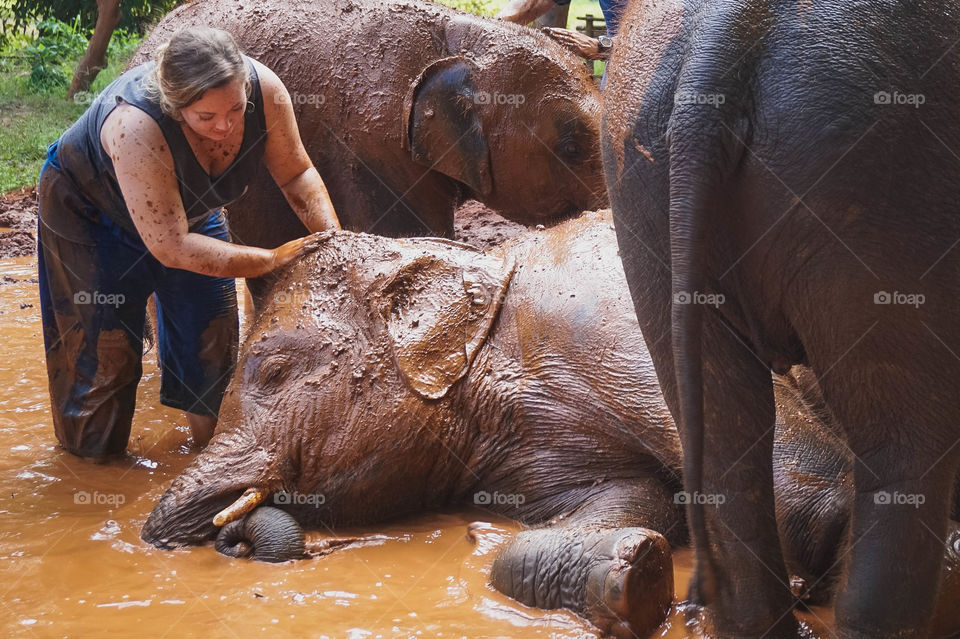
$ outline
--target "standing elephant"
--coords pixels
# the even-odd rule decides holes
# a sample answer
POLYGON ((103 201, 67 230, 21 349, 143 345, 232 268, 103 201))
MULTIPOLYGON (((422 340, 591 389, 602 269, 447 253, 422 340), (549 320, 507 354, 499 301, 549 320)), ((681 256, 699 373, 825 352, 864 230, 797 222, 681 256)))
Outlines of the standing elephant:
POLYGON ((778 2, 770 0, 635 0, 621 24, 606 91, 602 153, 626 277, 668 406, 682 428, 688 491, 727 497, 725 509, 705 509, 694 503, 688 511, 698 559, 690 597, 707 608, 704 618, 718 635, 735 637, 794 636, 797 628, 775 519, 773 463, 775 403, 769 374, 807 363, 820 381, 824 400, 854 453, 852 522, 844 537, 849 549, 835 605, 837 625, 843 637, 925 637, 938 591, 952 489, 960 461, 960 329, 960 249, 960 162, 960 84, 955 76, 960 65, 960 13, 953 2, 778 2))
MULTIPOLYGON (((518 534, 496 557, 490 578, 499 590, 531 606, 572 608, 610 635, 645 637, 663 621, 673 597, 670 546, 686 542, 679 438, 662 396, 630 303, 609 215, 589 214, 549 230, 529 233, 490 254, 443 239, 393 239, 341 232, 326 236, 318 250, 284 273, 251 330, 225 399, 214 439, 164 494, 143 528, 142 539, 162 548, 201 543, 218 535, 213 517, 226 508, 234 519, 271 495, 270 505, 226 526, 219 532, 218 549, 274 561, 304 554, 301 526, 370 526, 398 516, 474 502, 536 527, 518 534)), ((789 375, 777 383, 783 405, 778 483, 779 520, 794 552, 791 567, 816 597, 829 585, 850 510, 850 458, 819 415, 815 379, 789 375)), ((960 629, 960 618, 945 616, 943 625, 960 629)))
MULTIPOLYGON (((274 69, 289 91, 305 149, 324 180, 344 228, 388 236, 436 235, 452 237, 454 209, 466 199, 476 198, 511 220, 528 224, 544 223, 604 205, 607 199, 599 151, 600 103, 598 89, 578 58, 538 32, 512 24, 477 17, 424 0, 271 0, 244 3, 210 0, 181 5, 158 23, 130 64, 143 62, 176 30, 201 23, 231 32, 245 53, 274 69)), ((304 234, 304 229, 266 172, 242 199, 229 207, 230 229, 237 242, 270 248, 304 234)))

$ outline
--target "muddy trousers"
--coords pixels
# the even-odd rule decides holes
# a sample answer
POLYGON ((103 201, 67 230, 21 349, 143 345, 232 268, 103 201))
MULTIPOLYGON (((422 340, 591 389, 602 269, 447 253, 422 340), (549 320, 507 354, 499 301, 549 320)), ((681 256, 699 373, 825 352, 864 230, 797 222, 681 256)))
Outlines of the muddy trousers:
MULTIPOLYGON (((238 318, 234 280, 206 276, 162 266, 147 250, 140 239, 97 212, 74 210, 84 205, 67 177, 48 163, 42 172, 39 189, 38 268, 42 322, 54 426, 57 439, 65 449, 80 456, 101 457, 124 452, 128 440, 142 368, 143 332, 147 299, 156 292, 158 358, 161 370, 161 404, 202 415, 215 416, 237 358, 238 318), (69 229, 69 238, 53 229, 69 229)), ((191 231, 227 241, 228 232, 224 215, 219 212, 191 231)))

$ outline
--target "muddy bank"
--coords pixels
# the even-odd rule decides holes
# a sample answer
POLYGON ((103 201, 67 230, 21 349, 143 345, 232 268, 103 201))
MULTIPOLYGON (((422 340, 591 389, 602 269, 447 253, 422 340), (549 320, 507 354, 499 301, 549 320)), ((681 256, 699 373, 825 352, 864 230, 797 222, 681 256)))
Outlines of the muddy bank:
POLYGON ((25 187, 0 195, 0 258, 29 256, 35 254, 36 250, 35 232, 37 221, 37 194, 36 187, 25 187))

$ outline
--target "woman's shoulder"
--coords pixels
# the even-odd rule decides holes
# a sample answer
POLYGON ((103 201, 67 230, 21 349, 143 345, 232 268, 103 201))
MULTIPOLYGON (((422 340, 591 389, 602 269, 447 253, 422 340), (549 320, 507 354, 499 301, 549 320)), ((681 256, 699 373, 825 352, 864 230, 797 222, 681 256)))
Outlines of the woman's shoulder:
POLYGON ((283 83, 273 70, 261 62, 253 58, 248 56, 248 59, 252 64, 256 73, 261 89, 265 98, 269 97, 275 94, 278 89, 283 87, 283 83))
POLYGON ((153 147, 164 142, 164 136, 159 126, 152 116, 136 106, 126 103, 122 103, 117 105, 103 123, 100 132, 100 140, 105 150, 112 156, 116 155, 116 149, 111 149, 109 144, 125 139, 129 136, 130 140, 153 147))

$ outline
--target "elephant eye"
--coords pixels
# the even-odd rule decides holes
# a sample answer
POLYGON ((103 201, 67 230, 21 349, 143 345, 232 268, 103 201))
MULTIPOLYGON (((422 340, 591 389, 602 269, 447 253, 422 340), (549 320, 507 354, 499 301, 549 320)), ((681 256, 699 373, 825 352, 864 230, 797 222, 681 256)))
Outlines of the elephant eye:
POLYGON ((281 382, 286 376, 290 368, 289 358, 284 355, 271 355, 264 360, 259 366, 257 375, 259 383, 264 386, 274 386, 281 382))
POLYGON ((580 154, 580 149, 576 142, 572 141, 566 141, 561 144, 560 150, 560 154, 568 158, 577 158, 580 154))

